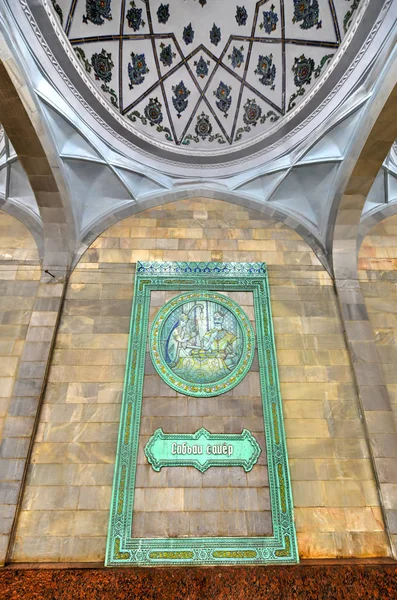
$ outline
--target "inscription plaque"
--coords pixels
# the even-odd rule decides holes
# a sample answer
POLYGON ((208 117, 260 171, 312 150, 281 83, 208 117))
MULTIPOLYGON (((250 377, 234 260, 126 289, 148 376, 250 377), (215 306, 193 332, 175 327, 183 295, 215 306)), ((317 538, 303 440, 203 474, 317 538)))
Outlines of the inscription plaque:
POLYGON ((163 467, 192 466, 202 472, 211 467, 224 467, 230 466, 243 467, 246 472, 250 471, 256 463, 261 452, 260 446, 250 431, 244 429, 241 434, 212 434, 203 427, 194 434, 166 434, 160 427, 151 437, 145 448, 145 454, 154 471, 159 471, 163 467))

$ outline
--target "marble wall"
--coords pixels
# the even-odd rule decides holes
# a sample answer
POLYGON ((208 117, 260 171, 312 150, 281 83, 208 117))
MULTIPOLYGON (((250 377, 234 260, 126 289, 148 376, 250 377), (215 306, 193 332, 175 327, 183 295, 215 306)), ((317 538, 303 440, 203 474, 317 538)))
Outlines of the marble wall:
POLYGON ((15 481, 20 478, 24 464, 23 457, 30 443, 30 438, 27 433, 32 420, 29 400, 20 389, 20 397, 10 406, 14 385, 18 375, 21 358, 28 351, 26 337, 31 316, 34 309, 41 271, 38 254, 34 240, 23 224, 0 210, 0 558, 5 551, 8 541, 8 536, 13 520, 13 504, 18 493, 18 487, 15 481))
MULTIPOLYGON (((377 348, 383 368, 386 384, 396 423, 397 423, 397 274, 397 216, 393 216, 374 227, 363 241, 359 255, 359 277, 369 317, 374 331, 377 348)), ((382 483, 386 482, 383 491, 385 506, 389 516, 391 533, 395 536, 397 532, 397 480, 396 460, 391 458, 378 459, 379 469, 379 476, 382 483)), ((383 413, 381 425, 383 433, 392 433, 390 420, 387 413, 383 413)))
POLYGON ((35 242, 25 226, 15 219, 0 210, 0 441, 2 437, 3 428, 20 358, 22 354, 28 325, 35 301, 40 275, 39 260, 35 242))
POLYGON ((356 393, 332 281, 306 243, 293 231, 254 212, 221 202, 199 199, 195 201, 182 201, 147 211, 118 223, 99 237, 81 259, 69 282, 39 427, 35 442, 13 550, 13 561, 104 561, 107 527, 133 288, 134 263, 138 260, 266 261, 269 267, 272 304, 300 554, 302 558, 388 556, 388 547, 364 431, 359 417, 356 393))

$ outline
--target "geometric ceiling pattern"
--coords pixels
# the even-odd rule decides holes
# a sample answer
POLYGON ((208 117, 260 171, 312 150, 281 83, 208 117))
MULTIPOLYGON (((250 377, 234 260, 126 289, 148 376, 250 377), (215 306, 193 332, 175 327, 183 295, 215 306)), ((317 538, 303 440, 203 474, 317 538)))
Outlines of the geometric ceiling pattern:
POLYGON ((52 0, 53 8, 83 68, 109 103, 142 135, 172 146, 184 147, 189 151, 199 147, 204 150, 224 149, 251 141, 271 130, 292 109, 299 106, 329 66, 356 14, 360 0, 241 0, 237 4, 231 0, 80 0, 52 0))

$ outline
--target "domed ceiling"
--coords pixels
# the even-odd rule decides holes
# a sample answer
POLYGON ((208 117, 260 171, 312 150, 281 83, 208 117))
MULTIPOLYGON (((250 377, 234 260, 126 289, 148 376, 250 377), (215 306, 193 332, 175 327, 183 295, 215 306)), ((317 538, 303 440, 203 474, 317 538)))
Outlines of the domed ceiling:
POLYGON ((165 149, 183 149, 186 154, 203 153, 208 154, 227 153, 259 142, 280 127, 303 106, 332 64, 352 23, 362 7, 359 0, 243 0, 236 3, 230 0, 87 0, 52 0, 52 6, 86 76, 107 100, 110 108, 119 112, 125 121, 125 126, 139 137, 154 142, 165 149))

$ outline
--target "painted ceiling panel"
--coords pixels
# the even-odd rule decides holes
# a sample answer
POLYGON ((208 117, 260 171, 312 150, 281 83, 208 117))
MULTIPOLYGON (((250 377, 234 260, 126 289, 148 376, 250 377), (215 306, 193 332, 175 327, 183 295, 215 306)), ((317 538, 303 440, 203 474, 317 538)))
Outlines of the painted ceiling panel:
POLYGON ((282 182, 270 199, 272 203, 276 203, 286 211, 296 215, 301 213, 305 219, 312 223, 321 237, 324 233, 324 228, 323 223, 324 217, 328 215, 329 205, 332 198, 335 178, 337 172, 338 166, 332 163, 321 164, 296 167, 282 182))
POLYGON ((160 187, 157 182, 155 182, 140 174, 122 169, 116 169, 117 172, 130 192, 134 199, 138 199, 148 194, 152 194, 160 191, 160 187))
POLYGON ((102 161, 103 159, 75 128, 71 126, 68 122, 55 111, 48 106, 46 106, 45 111, 51 129, 53 133, 53 138, 57 147, 59 154, 62 155, 78 157, 93 160, 102 161))
POLYGON ((393 202, 397 200, 397 178, 391 174, 389 174, 388 177, 388 201, 389 203, 393 202))
POLYGON ((329 158, 343 158, 347 149, 348 145, 351 140, 359 120, 360 110, 356 110, 355 112, 347 117, 340 123, 332 128, 307 152, 302 160, 303 162, 320 161, 329 158))
POLYGON ((8 194, 8 198, 18 203, 23 205, 38 215, 39 213, 36 200, 28 179, 24 170, 19 162, 20 161, 13 161, 10 165, 9 178, 8 187, 9 185, 8 194))
POLYGON ((126 187, 114 173, 110 168, 103 165, 76 160, 65 160, 66 171, 71 185, 72 198, 74 206, 80 211, 81 227, 82 230, 102 214, 115 209, 125 203, 131 202, 132 198, 126 187))
POLYGON ((0 169, 0 197, 4 198, 6 197, 7 183, 7 167, 4 167, 0 169))
POLYGON ((85 72, 105 98, 142 134, 169 147, 185 146, 188 151, 218 151, 259 139, 302 102, 330 65, 356 13, 359 3, 353 0, 242 0, 241 4, 226 0, 97 0, 52 0, 53 7, 85 72), (276 114, 263 118, 271 110, 276 114))

